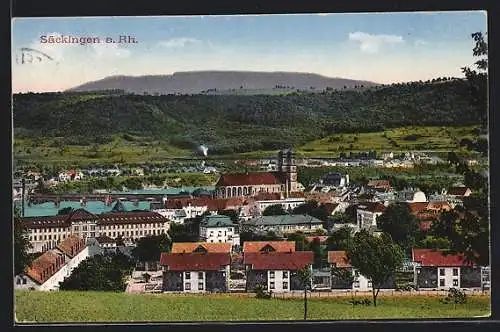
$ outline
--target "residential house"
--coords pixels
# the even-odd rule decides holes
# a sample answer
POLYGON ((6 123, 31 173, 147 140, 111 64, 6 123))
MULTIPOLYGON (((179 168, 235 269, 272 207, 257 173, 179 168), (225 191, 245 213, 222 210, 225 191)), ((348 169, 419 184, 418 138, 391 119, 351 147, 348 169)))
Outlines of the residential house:
POLYGON ((261 213, 268 207, 274 205, 281 205, 285 211, 290 211, 302 204, 306 202, 304 198, 302 197, 285 198, 283 194, 277 193, 260 193, 253 198, 256 202, 259 209, 261 213))
POLYGON ((396 200, 404 202, 412 203, 417 202, 426 202, 427 200, 425 193, 417 189, 415 189, 409 188, 411 189, 407 189, 400 191, 396 192, 396 200))
MULTIPOLYGON (((372 291, 372 284, 370 279, 362 275, 350 264, 345 251, 328 251, 328 262, 331 266, 332 270, 331 287, 332 290, 341 290, 364 291, 372 291), (352 276, 352 285, 350 282, 345 276, 352 276), (340 271, 337 273, 333 271, 340 271)), ((387 290, 394 289, 396 285, 395 284, 394 278, 390 278, 380 289, 387 290)))
POLYGON ((367 229, 371 227, 377 227, 377 217, 383 214, 386 209, 385 205, 379 202, 366 202, 360 203, 357 207, 356 211, 357 219, 357 225, 358 229, 367 229))
POLYGON ((168 292, 192 292, 196 293, 211 292, 226 292, 229 287, 229 282, 231 257, 229 253, 198 251, 200 252, 183 253, 162 253, 160 259, 160 264, 163 268, 163 291, 168 292))
POLYGON ((393 190, 392 189, 388 180, 369 180, 368 185, 367 183, 367 188, 373 189, 377 191, 385 192, 389 192, 393 190))
POLYGON ((84 260, 89 256, 89 250, 84 239, 74 236, 70 236, 56 246, 56 248, 45 252, 34 260, 28 268, 25 273, 15 276, 14 281, 14 287, 21 289, 32 289, 44 291, 55 290, 59 290, 59 283, 71 275, 72 271, 84 260))
POLYGON ((457 255, 447 254, 443 250, 426 249, 412 249, 412 260, 418 264, 416 268, 416 274, 417 288, 422 289, 447 290, 451 288, 466 289, 481 289, 482 285, 482 269, 471 262, 467 262, 462 254, 455 254, 457 255))
POLYGON ((218 253, 225 253, 229 254, 232 250, 232 243, 221 243, 199 242, 175 242, 172 244, 171 253, 188 253, 197 252, 218 253))
POLYGON ((429 202, 425 202, 407 203, 407 206, 411 214, 417 217, 420 221, 420 228, 423 230, 428 230, 431 226, 433 221, 437 220, 440 216, 443 211, 449 211, 453 208, 448 202, 444 201, 431 201, 429 202))
POLYGON ((116 252, 117 248, 117 246, 116 239, 112 239, 111 237, 104 235, 100 236, 95 238, 100 248, 104 251, 116 252))
POLYGON ((472 192, 471 189, 468 188, 464 186, 459 186, 461 187, 453 187, 448 190, 447 195, 451 196, 452 197, 461 198, 470 196, 472 192))
POLYGON ((295 241, 245 241, 243 244, 243 253, 258 252, 290 252, 290 251, 294 252, 296 245, 295 241))
POLYGON ((322 221, 314 217, 304 214, 286 214, 288 215, 270 216, 262 216, 245 221, 243 221, 242 226, 244 230, 249 230, 254 232, 259 231, 272 231, 279 234, 284 233, 292 233, 297 231, 301 231, 305 233, 310 233, 319 230, 324 230, 322 221))
POLYGON ((228 216, 222 215, 212 215, 208 216, 205 216, 200 223, 199 232, 200 240, 204 242, 215 243, 230 243, 236 247, 240 246, 240 238, 237 226, 228 216))
POLYGON ((314 260, 314 253, 311 251, 291 251, 285 252, 271 251, 249 252, 244 252, 243 256, 246 269, 246 291, 254 291, 258 285, 262 285, 265 290, 275 292, 285 292, 304 289, 302 283, 298 275, 298 271, 304 268, 308 268, 312 271, 311 266, 314 260))
POLYGON ((64 182, 81 180, 84 176, 82 172, 73 170, 68 171, 59 173, 58 177, 59 181, 64 182))

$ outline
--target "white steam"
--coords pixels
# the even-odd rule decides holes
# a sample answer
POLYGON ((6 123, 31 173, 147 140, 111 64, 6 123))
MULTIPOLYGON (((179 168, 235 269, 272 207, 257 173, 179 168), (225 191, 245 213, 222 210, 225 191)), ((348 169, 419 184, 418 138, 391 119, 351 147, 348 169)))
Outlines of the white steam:
POLYGON ((202 145, 199 147, 202 152, 206 158, 207 154, 208 156, 208 148, 203 145, 202 145))

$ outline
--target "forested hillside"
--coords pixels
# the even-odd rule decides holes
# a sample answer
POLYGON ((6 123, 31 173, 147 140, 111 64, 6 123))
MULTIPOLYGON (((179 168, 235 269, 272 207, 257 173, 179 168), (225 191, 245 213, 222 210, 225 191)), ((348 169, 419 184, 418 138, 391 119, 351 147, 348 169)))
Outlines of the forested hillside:
POLYGON ((274 149, 299 145, 314 139, 338 132, 363 132, 408 125, 447 125, 454 126, 486 123, 487 110, 472 104, 469 94, 469 84, 463 80, 449 80, 436 82, 417 82, 353 90, 331 90, 320 93, 297 93, 286 95, 167 95, 157 96, 124 94, 119 91, 86 93, 67 92, 63 93, 19 94, 14 95, 14 124, 16 137, 42 136, 63 137, 65 144, 88 144, 104 142, 113 134, 136 134, 167 142, 181 148, 193 148, 200 144, 207 144, 213 153, 227 153, 274 149))

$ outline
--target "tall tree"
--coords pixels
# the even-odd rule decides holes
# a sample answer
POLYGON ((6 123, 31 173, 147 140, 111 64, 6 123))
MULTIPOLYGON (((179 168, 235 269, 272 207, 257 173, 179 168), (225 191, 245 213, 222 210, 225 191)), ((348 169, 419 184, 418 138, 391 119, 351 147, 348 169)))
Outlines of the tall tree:
POLYGON ((488 45, 482 32, 477 32, 470 34, 475 44, 472 52, 474 56, 480 58, 473 64, 477 67, 477 71, 466 66, 461 68, 468 81, 471 95, 471 103, 477 108, 478 116, 485 128, 487 123, 487 110, 488 82, 487 78, 488 62, 488 45))
POLYGON ((287 235, 287 240, 290 241, 294 241, 296 246, 296 251, 302 251, 306 250, 308 245, 306 237, 304 233, 298 231, 287 235))
POLYGON ((23 273, 27 267, 31 264, 31 258, 32 256, 28 254, 29 249, 31 249, 33 244, 29 241, 28 230, 22 223, 20 216, 20 212, 18 208, 14 206, 14 216, 13 221, 14 225, 14 271, 15 275, 23 273))
POLYGON ((419 222, 415 216, 411 214, 405 203, 395 203, 388 206, 384 213, 377 218, 377 226, 384 232, 388 233, 397 244, 407 251, 411 250, 411 248, 415 243, 415 239, 417 235, 419 228, 418 226, 419 222))
POLYGON ((327 242, 327 247, 328 251, 343 250, 347 250, 352 242, 353 240, 353 231, 349 226, 345 226, 336 230, 328 237, 327 242))
POLYGON ((292 213, 295 214, 306 214, 314 217, 318 219, 323 221, 327 221, 328 217, 328 214, 324 208, 318 205, 318 201, 311 200, 299 205, 295 208, 293 209, 292 213))
POLYGON ((352 245, 346 252, 347 257, 351 265, 362 275, 369 279, 372 283, 373 304, 376 306, 376 302, 381 286, 390 280, 395 274, 396 270, 402 266, 404 258, 404 252, 398 245, 394 243, 389 235, 384 233, 380 236, 372 235, 365 230, 361 230, 354 236, 354 240, 352 245))
POLYGON ((312 275, 311 270, 309 266, 307 266, 302 269, 298 270, 298 276, 302 286, 304 289, 304 320, 307 320, 307 292, 311 287, 311 283, 312 275))
POLYGON ((274 204, 276 205, 271 205, 265 208, 262 214, 264 216, 285 215, 288 214, 283 208, 281 204, 274 204))

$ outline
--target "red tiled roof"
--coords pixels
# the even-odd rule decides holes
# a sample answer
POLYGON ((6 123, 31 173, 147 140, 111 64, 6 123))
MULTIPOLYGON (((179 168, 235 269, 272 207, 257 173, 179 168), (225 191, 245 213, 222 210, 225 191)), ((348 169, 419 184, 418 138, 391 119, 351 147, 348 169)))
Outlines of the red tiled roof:
POLYGON ((21 222, 23 226, 30 228, 40 228, 61 227, 63 228, 72 226, 68 219, 68 215, 57 215, 55 216, 27 217, 21 218, 21 222))
POLYGON ((384 204, 377 202, 362 202, 364 203, 360 203, 357 207, 357 209, 373 212, 374 213, 381 212, 385 211, 386 207, 384 204))
POLYGON ((370 180, 367 185, 368 187, 379 188, 389 188, 390 186, 390 184, 388 180, 370 180))
POLYGON ((171 252, 174 253, 183 253, 181 252, 191 253, 200 246, 204 248, 210 253, 231 253, 232 243, 218 243, 196 242, 175 242, 172 246, 171 252))
POLYGON ((87 211, 81 208, 79 209, 77 209, 69 213, 68 219, 69 221, 74 220, 90 220, 98 218, 98 216, 87 211))
POLYGON ((460 196, 464 196, 466 193, 468 189, 467 187, 452 187, 448 192, 449 195, 460 196))
POLYGON ((245 241, 243 244, 243 252, 259 252, 263 248, 269 245, 273 248, 278 252, 284 252, 295 251, 295 241, 245 241))
POLYGON ((130 212, 108 213, 104 213, 99 215, 98 224, 129 224, 152 223, 163 223, 169 220, 160 214, 155 212, 143 211, 145 212, 130 212))
POLYGON ((244 265, 251 265, 253 270, 296 270, 301 269, 313 263, 314 259, 314 253, 311 251, 293 251, 289 252, 252 252, 244 253, 244 265))
POLYGON ((303 192, 290 192, 288 195, 289 198, 303 198, 305 197, 305 193, 303 192))
POLYGON ((45 283, 49 279, 62 268, 65 264, 65 260, 64 256, 53 251, 47 251, 33 261, 27 269, 26 274, 28 276, 36 282, 41 285, 45 283))
POLYGON ((169 267, 167 268, 172 271, 217 271, 230 264, 230 253, 162 253, 160 259, 160 265, 169 267))
POLYGON ((165 206, 165 208, 170 209, 181 209, 190 205, 193 206, 207 206, 210 200, 205 198, 174 198, 176 199, 171 199, 166 201, 165 206))
POLYGON ((415 214, 419 213, 427 209, 428 203, 429 202, 416 202, 412 203, 406 203, 410 213, 415 214))
POLYGON ((328 254, 328 263, 337 265, 336 266, 336 267, 343 268, 351 267, 351 265, 348 260, 347 258, 346 251, 329 251, 328 254))
POLYGON ((448 211, 452 209, 451 205, 448 202, 444 201, 429 201, 428 204, 427 209, 430 210, 446 210, 448 211))
POLYGON ((412 249, 412 257, 413 261, 421 264, 421 266, 439 266, 443 267, 464 266, 471 266, 471 263, 465 263, 464 256, 460 254, 454 255, 445 255, 442 251, 438 250, 428 249, 412 249))
POLYGON ((315 239, 319 239, 320 243, 322 244, 326 242, 328 238, 328 236, 306 236, 306 241, 310 243, 314 241, 315 239))
POLYGON ((281 184, 285 183, 283 173, 279 172, 246 172, 248 173, 230 174, 225 174, 220 177, 217 183, 217 186, 234 186, 257 185, 266 185, 281 184))
POLYGON ((85 240, 81 238, 74 235, 69 235, 69 236, 57 245, 57 248, 63 252, 65 254, 71 258, 72 258, 82 251, 85 247, 85 240))

